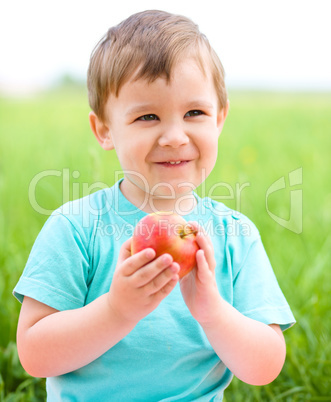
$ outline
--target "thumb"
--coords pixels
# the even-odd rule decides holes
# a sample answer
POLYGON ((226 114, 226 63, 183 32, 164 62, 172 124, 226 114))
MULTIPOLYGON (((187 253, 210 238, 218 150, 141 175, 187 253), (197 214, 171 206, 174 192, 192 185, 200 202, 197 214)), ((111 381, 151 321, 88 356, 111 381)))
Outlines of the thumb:
POLYGON ((118 262, 122 262, 131 256, 131 246, 132 238, 130 238, 123 243, 120 249, 118 260, 118 262))

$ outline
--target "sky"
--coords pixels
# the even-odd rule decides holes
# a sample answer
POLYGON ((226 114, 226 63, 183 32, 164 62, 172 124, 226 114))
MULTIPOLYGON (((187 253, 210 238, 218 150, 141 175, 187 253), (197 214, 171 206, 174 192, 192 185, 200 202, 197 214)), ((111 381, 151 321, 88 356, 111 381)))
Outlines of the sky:
POLYGON ((133 13, 149 9, 158 9, 187 16, 199 25, 201 31, 205 33, 221 60, 226 72, 226 83, 229 88, 252 89, 307 90, 331 91, 331 26, 330 22, 331 8, 331 0, 273 0, 143 0, 135 1, 115 0, 58 0, 53 2, 42 0, 1 0, 0 5, 0 91, 15 94, 23 94, 52 85, 65 73, 85 81, 90 55, 94 47, 109 27, 117 24, 133 13))

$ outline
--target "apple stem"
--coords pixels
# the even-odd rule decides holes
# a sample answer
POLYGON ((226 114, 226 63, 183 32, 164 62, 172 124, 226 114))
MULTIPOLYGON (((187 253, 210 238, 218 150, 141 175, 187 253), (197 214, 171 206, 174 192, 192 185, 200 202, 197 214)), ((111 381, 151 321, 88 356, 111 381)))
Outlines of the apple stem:
POLYGON ((191 229, 188 231, 186 230, 185 232, 183 229, 183 231, 180 235, 181 238, 184 238, 191 235, 196 235, 198 233, 197 230, 191 229))

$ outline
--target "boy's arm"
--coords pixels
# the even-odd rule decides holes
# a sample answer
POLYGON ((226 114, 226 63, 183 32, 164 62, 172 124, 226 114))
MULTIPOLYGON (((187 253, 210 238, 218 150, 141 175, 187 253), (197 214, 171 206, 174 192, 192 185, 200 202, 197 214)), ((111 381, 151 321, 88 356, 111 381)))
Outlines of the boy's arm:
POLYGON ((72 371, 89 363, 113 346, 134 328, 134 324, 117 318, 110 308, 106 294, 100 297, 88 305, 74 310, 59 311, 28 297, 24 297, 19 320, 17 335, 17 344, 19 356, 23 367, 30 375, 37 377, 48 377, 55 376, 72 371))
POLYGON ((219 307, 219 317, 210 324, 206 323, 202 324, 205 333, 214 350, 233 374, 241 380, 252 385, 264 385, 273 381, 279 374, 285 362, 286 348, 285 342, 280 326, 275 324, 267 325, 244 316, 232 306, 223 300, 220 300, 219 307))
POLYGON ((130 240, 123 244, 111 286, 110 291, 84 307, 72 310, 59 311, 28 297, 24 297, 19 320, 17 334, 17 343, 20 360, 25 370, 31 375, 37 377, 47 377, 60 375, 77 369, 89 363, 99 357, 126 336, 142 318, 154 310, 157 306, 172 290, 178 281, 179 266, 172 259, 171 255, 164 255, 154 260, 155 252, 151 249, 146 249, 131 257, 130 240))
POLYGON ((196 255, 197 267, 181 280, 181 290, 185 301, 193 316, 201 325, 211 345, 220 358, 233 374, 241 380, 253 385, 263 385, 271 382, 278 376, 284 364, 286 351, 285 341, 280 327, 274 324, 267 325, 245 316, 224 300, 219 293, 215 278, 215 268, 216 264, 211 240, 194 222, 190 223, 201 232, 196 236, 200 249, 196 255))

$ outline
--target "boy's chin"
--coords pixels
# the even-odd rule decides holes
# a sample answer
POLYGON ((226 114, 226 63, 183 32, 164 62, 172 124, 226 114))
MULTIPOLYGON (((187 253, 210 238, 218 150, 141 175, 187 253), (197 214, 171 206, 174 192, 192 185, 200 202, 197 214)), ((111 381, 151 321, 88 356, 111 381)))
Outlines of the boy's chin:
POLYGON ((181 187, 180 191, 166 191, 150 194, 151 196, 149 199, 149 206, 153 212, 158 211, 162 211, 171 210, 175 212, 180 215, 185 215, 191 212, 196 205, 196 199, 192 192, 193 191, 192 187, 185 189, 181 187))
POLYGON ((192 195, 192 193, 196 187, 191 183, 189 184, 183 184, 172 186, 168 184, 163 184, 156 187, 154 187, 154 192, 153 190, 150 194, 153 198, 164 199, 171 199, 175 200, 181 197, 186 197, 192 195))

